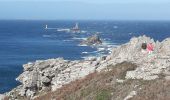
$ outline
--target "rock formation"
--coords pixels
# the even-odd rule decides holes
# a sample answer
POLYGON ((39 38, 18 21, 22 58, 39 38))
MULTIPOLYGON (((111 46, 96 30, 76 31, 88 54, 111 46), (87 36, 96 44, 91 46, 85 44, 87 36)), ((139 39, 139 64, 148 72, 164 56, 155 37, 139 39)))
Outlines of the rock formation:
MULTIPOLYGON (((18 93, 19 96, 33 97, 38 93, 48 88, 52 90, 53 91, 63 86, 63 85, 84 77, 87 75, 96 71, 100 72, 101 71, 106 70, 107 72, 107 66, 111 65, 115 65, 124 61, 129 62, 135 63, 138 67, 134 70, 132 71, 128 71, 125 78, 128 79, 134 79, 153 80, 159 78, 159 76, 163 74, 166 78, 166 79, 170 79, 170 38, 168 38, 161 42, 156 42, 152 39, 148 37, 144 36, 139 36, 141 37, 135 37, 131 39, 128 43, 121 45, 113 49, 111 54, 107 56, 100 57, 91 59, 79 60, 71 61, 62 59, 62 58, 43 60, 38 60, 35 62, 31 62, 27 64, 23 65, 24 71, 17 79, 22 84, 5 95, 12 97, 14 97, 14 95, 12 94, 18 93), (154 50, 152 53, 148 53, 145 49, 141 48, 143 43, 152 43, 154 46, 154 50)), ((97 43, 101 42, 98 37, 95 36, 95 39, 91 38, 89 38, 87 43, 95 43, 97 39, 97 43)))
POLYGON ((102 42, 98 35, 94 35, 89 37, 85 40, 83 40, 81 44, 90 45, 95 45, 102 44, 102 42))

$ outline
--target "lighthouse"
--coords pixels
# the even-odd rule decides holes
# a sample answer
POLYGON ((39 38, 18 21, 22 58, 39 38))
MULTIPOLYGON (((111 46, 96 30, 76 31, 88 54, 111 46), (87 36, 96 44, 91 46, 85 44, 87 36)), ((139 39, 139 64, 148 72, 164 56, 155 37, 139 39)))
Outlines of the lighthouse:
POLYGON ((48 25, 47 26, 46 24, 45 29, 48 29, 48 25))

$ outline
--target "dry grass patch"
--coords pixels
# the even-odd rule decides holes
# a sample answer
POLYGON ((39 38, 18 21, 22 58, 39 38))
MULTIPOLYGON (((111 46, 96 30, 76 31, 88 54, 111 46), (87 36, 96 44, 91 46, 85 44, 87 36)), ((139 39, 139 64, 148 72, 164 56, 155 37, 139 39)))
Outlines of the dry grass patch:
POLYGON ((122 83, 120 83, 116 82, 116 79, 125 79, 126 72, 130 70, 134 70, 137 66, 133 64, 127 62, 123 62, 114 66, 109 66, 107 67, 112 69, 112 70, 105 72, 105 71, 98 73, 99 72, 92 73, 88 75, 84 78, 70 83, 70 84, 65 85, 61 88, 54 92, 50 92, 35 99, 36 100, 122 100, 127 96, 128 96, 130 92, 135 91, 137 92, 136 96, 135 96, 129 100, 170 100, 170 81, 168 81, 164 80, 164 76, 159 79, 150 81, 138 80, 132 80, 130 79, 126 80, 122 83))
POLYGON ((101 98, 111 98, 111 94, 114 89, 113 90, 114 85, 113 87, 114 83, 116 86, 116 79, 119 78, 124 78, 128 70, 134 70, 136 67, 136 65, 127 62, 123 62, 125 63, 118 64, 115 66, 108 66, 113 70, 106 72, 100 72, 102 73, 95 72, 88 75, 84 78, 70 83, 70 84, 65 85, 61 88, 54 92, 50 92, 46 94, 35 99, 36 100, 47 100, 50 98, 58 100, 96 100, 104 100, 101 98))

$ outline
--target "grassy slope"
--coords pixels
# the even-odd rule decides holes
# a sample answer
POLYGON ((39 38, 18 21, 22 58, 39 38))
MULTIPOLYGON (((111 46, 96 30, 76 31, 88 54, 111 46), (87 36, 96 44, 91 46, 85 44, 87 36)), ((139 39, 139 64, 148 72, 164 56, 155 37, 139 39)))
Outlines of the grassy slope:
POLYGON ((59 100, 122 100, 132 91, 137 91, 137 95, 130 99, 131 100, 170 100, 170 81, 167 81, 162 77, 159 79, 151 81, 137 80, 126 80, 122 83, 120 83, 116 82, 116 79, 124 79, 127 71, 130 70, 134 70, 136 67, 136 65, 126 62, 112 66, 107 67, 112 70, 108 71, 104 71, 99 73, 96 72, 89 75, 82 79, 74 81, 69 84, 65 85, 61 88, 58 90, 54 92, 49 92, 36 98, 35 100, 52 100, 50 99, 59 100))

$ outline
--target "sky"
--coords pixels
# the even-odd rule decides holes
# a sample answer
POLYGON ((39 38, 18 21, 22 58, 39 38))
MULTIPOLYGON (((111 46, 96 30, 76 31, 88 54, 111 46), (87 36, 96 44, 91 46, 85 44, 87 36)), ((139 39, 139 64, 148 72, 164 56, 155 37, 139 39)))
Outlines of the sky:
POLYGON ((36 20, 170 20, 170 0, 0 0, 0 18, 1 20, 6 19, 17 19, 36 20))

